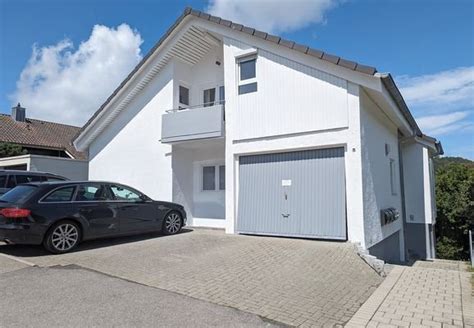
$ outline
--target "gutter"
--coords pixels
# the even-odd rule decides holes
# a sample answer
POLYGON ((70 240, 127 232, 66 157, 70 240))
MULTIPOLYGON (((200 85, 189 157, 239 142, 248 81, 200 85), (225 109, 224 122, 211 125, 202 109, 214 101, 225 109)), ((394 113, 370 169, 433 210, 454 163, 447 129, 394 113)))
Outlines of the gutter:
POLYGON ((421 131, 414 118, 410 112, 403 98, 390 73, 375 73, 374 76, 380 78, 383 84, 399 108, 402 114, 412 128, 415 135, 420 137, 424 136, 421 131))

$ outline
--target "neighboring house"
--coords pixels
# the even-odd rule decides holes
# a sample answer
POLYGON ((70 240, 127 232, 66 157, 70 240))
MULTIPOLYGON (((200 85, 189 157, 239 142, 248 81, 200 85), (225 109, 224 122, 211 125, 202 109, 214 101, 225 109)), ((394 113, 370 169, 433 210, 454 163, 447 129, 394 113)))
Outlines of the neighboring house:
POLYGON ((132 185, 156 199, 176 201, 184 205, 188 213, 190 225, 225 228, 226 232, 343 240, 359 243, 373 254, 389 261, 404 261, 407 253, 425 258, 434 257, 432 227, 435 219, 431 157, 442 152, 439 142, 422 134, 390 75, 377 73, 376 69, 353 62, 238 24, 188 8, 85 125, 73 142, 79 150, 89 152, 89 179, 112 180, 132 185))
POLYGON ((48 172, 56 174, 72 179, 85 180, 88 176, 88 164, 86 152, 77 151, 72 143, 72 139, 78 132, 81 128, 72 126, 50 122, 27 118, 25 109, 20 104, 12 108, 12 115, 0 114, 0 142, 5 142, 20 145, 28 154, 4 158, 0 158, 0 169, 10 169, 48 172))

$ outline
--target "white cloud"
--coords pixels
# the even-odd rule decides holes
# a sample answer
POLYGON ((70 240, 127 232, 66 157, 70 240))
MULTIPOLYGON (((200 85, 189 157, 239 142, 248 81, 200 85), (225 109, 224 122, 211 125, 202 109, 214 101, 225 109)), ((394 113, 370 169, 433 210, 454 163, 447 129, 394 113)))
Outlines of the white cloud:
POLYGON ((252 27, 266 32, 273 33, 287 32, 297 30, 305 27, 313 23, 325 23, 325 13, 342 1, 336 0, 281 0, 277 1, 273 0, 210 0, 207 10, 210 14, 252 27))
POLYGON ((450 70, 443 71, 433 74, 413 77, 407 76, 398 77, 397 81, 401 88, 401 92, 407 102, 411 105, 443 105, 447 109, 457 106, 465 106, 474 107, 474 66, 469 67, 461 67, 450 70))
POLYGON ((447 114, 427 116, 421 117, 417 119, 418 124, 424 133, 431 135, 442 135, 447 134, 451 132, 458 131, 458 132, 472 127, 472 124, 468 121, 463 121, 469 116, 469 112, 455 112, 447 114))
POLYGON ((82 125, 113 91, 138 62, 142 58, 140 47, 142 40, 138 32, 133 30, 126 23, 114 28, 99 25, 95 25, 88 40, 82 42, 76 50, 72 42, 67 39, 61 41, 54 45, 42 47, 34 46, 30 60, 23 70, 17 83, 17 88, 15 92, 10 98, 14 103, 19 102, 27 108, 27 116, 69 124, 82 125))

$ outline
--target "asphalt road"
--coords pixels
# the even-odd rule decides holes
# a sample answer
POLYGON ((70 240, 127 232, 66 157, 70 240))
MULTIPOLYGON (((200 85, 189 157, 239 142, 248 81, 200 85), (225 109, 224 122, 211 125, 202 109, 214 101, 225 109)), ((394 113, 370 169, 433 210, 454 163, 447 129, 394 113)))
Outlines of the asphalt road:
MULTIPOLYGON (((5 270, 0 272, 0 327, 149 327, 277 327, 277 325, 265 321, 256 315, 155 288, 120 279, 73 265, 62 267, 22 267, 13 271, 5 270)), ((2 261, 2 266, 11 265, 11 261, 2 261)))

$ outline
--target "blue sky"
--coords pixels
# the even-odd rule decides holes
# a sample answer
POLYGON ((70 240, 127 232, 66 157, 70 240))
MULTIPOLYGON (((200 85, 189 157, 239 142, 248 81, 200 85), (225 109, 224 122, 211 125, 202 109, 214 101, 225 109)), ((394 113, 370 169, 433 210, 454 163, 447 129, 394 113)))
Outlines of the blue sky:
POLYGON ((187 6, 206 11, 264 30, 269 30, 284 37, 345 58, 377 67, 380 72, 392 72, 411 110, 425 133, 433 135, 442 141, 447 155, 460 156, 474 159, 474 1, 467 0, 435 1, 400 0, 396 1, 354 0, 282 0, 278 1, 222 0, 196 1, 106 0, 0 0, 0 112, 8 113, 13 104, 19 99, 27 109, 28 116, 80 125, 90 116, 140 59, 154 44, 187 6))

